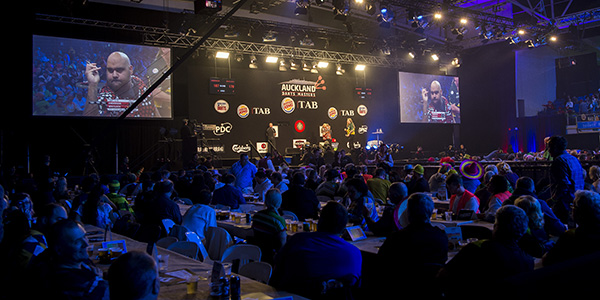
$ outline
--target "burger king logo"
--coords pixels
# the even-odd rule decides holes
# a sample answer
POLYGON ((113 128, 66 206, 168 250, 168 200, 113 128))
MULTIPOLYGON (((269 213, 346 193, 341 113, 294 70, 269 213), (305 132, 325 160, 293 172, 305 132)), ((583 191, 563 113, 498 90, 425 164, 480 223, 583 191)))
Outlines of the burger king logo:
POLYGON ((295 103, 293 99, 288 97, 287 97, 283 99, 281 103, 281 107, 284 112, 288 114, 292 113, 295 109, 295 103))
POLYGON ((336 108, 334 107, 330 107, 328 110, 328 117, 333 120, 334 119, 336 119, 338 115, 338 112, 336 108))
POLYGON ((220 99, 221 100, 217 100, 214 104, 214 109, 219 113, 226 113, 229 109, 229 105, 227 101, 220 99))
POLYGON ((363 116, 365 116, 367 114, 368 110, 366 106, 364 105, 359 105, 357 109, 357 111, 358 115, 363 116))
POLYGON ((237 109, 237 113, 240 118, 246 118, 249 116, 250 112, 250 110, 248 106, 244 104, 240 104, 237 109))

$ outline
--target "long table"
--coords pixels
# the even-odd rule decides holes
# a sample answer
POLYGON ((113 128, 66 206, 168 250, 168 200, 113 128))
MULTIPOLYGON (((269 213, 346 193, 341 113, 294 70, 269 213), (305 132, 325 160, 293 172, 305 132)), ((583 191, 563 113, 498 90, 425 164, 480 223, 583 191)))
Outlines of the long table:
MULTIPOLYGON (((159 247, 156 248, 159 255, 169 255, 168 264, 166 271, 160 273, 161 281, 159 299, 210 299, 209 282, 210 275, 213 267, 212 264, 204 263, 190 258, 175 252, 159 247), (187 287, 184 281, 179 281, 166 274, 177 270, 186 270, 200 277, 197 293, 193 294, 187 294, 187 287)), ((306 298, 283 291, 279 291, 269 285, 258 282, 240 275, 241 281, 241 287, 242 299, 274 299, 278 298, 289 299, 306 299, 306 298)), ((115 233, 111 233, 107 235, 107 240, 117 241, 118 240, 124 240, 128 251, 146 251, 147 244, 115 233)), ((102 242, 97 240, 104 237, 104 230, 95 226, 85 225, 86 233, 96 233, 87 237, 92 240, 90 244, 94 245, 94 251, 92 258, 97 256, 97 249, 101 247, 102 242)), ((93 259, 96 264, 105 272, 109 269, 109 264, 100 264, 97 259, 93 259)))

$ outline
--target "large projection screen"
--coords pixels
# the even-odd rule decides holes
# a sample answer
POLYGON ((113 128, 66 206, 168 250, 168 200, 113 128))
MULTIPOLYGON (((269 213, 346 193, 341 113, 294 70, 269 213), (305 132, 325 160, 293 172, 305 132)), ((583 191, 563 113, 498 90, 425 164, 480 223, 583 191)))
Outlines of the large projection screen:
POLYGON ((399 95, 401 123, 460 123, 459 77, 449 76, 399 72, 399 95))
MULTIPOLYGON (((32 116, 41 116, 93 118, 117 118, 131 105, 143 95, 170 67, 170 49, 166 48, 95 41, 33 35, 32 70, 32 116)), ((172 119, 171 82, 170 77, 165 80, 129 114, 126 118, 153 119, 172 119)))

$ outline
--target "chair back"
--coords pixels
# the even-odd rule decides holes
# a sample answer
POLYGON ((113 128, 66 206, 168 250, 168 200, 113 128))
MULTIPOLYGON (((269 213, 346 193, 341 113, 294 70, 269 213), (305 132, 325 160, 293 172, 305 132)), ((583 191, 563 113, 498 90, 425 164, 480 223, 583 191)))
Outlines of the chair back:
POLYGON ((232 272, 237 273, 241 267, 250 262, 255 261, 260 261, 261 257, 261 251, 259 247, 255 245, 247 244, 240 244, 231 246, 225 250, 222 257, 221 262, 232 262, 232 272))
POLYGON ((226 230, 222 228, 218 227, 209 227, 206 233, 205 237, 208 254, 210 259, 216 261, 220 260, 224 252, 233 242, 232 238, 226 230))
POLYGON ((185 233, 188 241, 193 242, 197 244, 199 249, 198 260, 204 262, 209 256, 207 251, 199 236, 198 236, 196 232, 193 231, 189 231, 185 233))
POLYGON ((258 261, 253 261, 255 262, 250 262, 240 267, 238 274, 249 278, 263 283, 268 284, 272 273, 272 267, 269 263, 258 261))
POLYGON ((167 236, 170 232, 172 228, 175 224, 176 223, 172 220, 170 219, 163 219, 162 222, 164 228, 167 234, 167 236))
POLYGON ((177 241, 169 246, 167 249, 181 254, 191 258, 193 259, 197 259, 199 251, 198 245, 196 243, 188 241, 177 241))
POLYGON ((298 217, 294 213, 290 211, 284 211, 286 210, 282 211, 282 217, 285 219, 289 219, 293 221, 298 221, 298 217))
POLYGON ((161 247, 166 249, 167 248, 172 244, 178 241, 179 240, 175 237, 173 237, 169 236, 171 237, 166 237, 159 239, 156 243, 157 246, 161 247))

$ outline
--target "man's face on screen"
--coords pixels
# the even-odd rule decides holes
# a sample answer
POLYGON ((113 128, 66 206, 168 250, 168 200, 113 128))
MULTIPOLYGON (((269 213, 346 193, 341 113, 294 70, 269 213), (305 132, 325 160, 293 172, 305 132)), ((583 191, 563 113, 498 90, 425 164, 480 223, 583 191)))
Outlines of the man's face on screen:
POLYGON ((437 84, 432 83, 430 89, 430 98, 432 102, 437 104, 438 103, 440 102, 441 93, 441 89, 439 85, 437 84))
POLYGON ((107 61, 107 83, 110 88, 114 91, 118 93, 119 90, 125 86, 123 85, 130 83, 132 68, 127 59, 125 59, 119 55, 110 55, 107 61))

